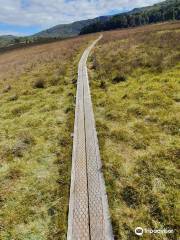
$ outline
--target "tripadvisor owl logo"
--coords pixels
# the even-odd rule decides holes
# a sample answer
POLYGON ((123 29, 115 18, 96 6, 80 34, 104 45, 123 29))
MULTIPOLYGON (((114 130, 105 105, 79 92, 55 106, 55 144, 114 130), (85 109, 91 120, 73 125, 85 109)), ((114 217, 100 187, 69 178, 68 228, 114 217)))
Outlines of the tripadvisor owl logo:
POLYGON ((139 227, 138 226, 135 230, 135 234, 139 236, 142 236, 144 231, 143 228, 139 227))
POLYGON ((135 230, 135 234, 139 236, 142 236, 144 234, 173 234, 174 232, 174 230, 172 229, 150 229, 144 228, 144 229, 140 227, 137 227, 135 230))

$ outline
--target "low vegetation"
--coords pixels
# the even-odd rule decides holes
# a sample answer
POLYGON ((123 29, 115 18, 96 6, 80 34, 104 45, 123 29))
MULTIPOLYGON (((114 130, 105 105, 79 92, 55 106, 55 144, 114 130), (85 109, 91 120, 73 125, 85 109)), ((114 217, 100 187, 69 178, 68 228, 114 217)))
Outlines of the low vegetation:
POLYGON ((177 207, 178 205, 178 162, 180 158, 180 64, 180 22, 148 26, 134 29, 108 32, 104 33, 103 38, 92 54, 89 63, 89 71, 91 82, 92 97, 94 104, 97 128, 100 145, 100 150, 103 163, 103 168, 107 189, 115 239, 124 240, 138 239, 134 232, 135 227, 140 227, 154 229, 173 229, 175 233, 167 235, 155 234, 145 234, 143 239, 150 240, 157 240, 178 239, 178 223, 179 215, 177 207))
POLYGON ((76 86, 77 72, 77 64, 80 55, 92 38, 90 37, 76 38, 60 42, 37 46, 25 49, 11 51, 0 55, 0 154, 0 239, 7 240, 13 239, 18 240, 25 240, 66 239, 67 217, 68 207, 71 161, 73 124, 74 120, 74 99, 76 86))

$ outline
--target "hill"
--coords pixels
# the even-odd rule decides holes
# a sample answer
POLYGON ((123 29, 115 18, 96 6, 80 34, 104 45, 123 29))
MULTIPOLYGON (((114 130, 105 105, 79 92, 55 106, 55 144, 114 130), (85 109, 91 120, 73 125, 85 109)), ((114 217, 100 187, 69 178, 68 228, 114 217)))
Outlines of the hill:
POLYGON ((16 37, 11 35, 4 35, 0 36, 0 47, 3 47, 8 45, 12 43, 16 37))
POLYGON ((40 32, 28 37, 18 37, 9 35, 7 36, 0 36, 0 48, 5 47, 9 45, 13 45, 19 47, 20 42, 23 46, 28 44, 37 43, 43 43, 47 40, 48 43, 52 39, 62 39, 76 36, 80 34, 84 34, 114 29, 119 28, 124 28, 137 26, 152 23, 169 20, 180 19, 180 0, 166 0, 166 1, 152 6, 140 8, 136 8, 128 12, 115 15, 111 16, 103 16, 92 19, 84 20, 75 22, 68 24, 61 24, 40 32))
POLYGON ((2 48, 7 47, 7 46, 11 48, 11 47, 15 46, 19 46, 19 44, 24 44, 36 42, 38 40, 39 42, 39 39, 29 36, 27 37, 19 37, 11 35, 4 35, 0 36, 0 48, 2 48))
POLYGON ((143 25, 172 20, 179 20, 180 18, 180 0, 166 0, 166 1, 153 5, 153 6, 136 9, 133 10, 129 12, 115 15, 111 18, 104 22, 100 20, 85 27, 81 30, 80 34, 84 34, 103 31, 110 30, 118 28, 125 28, 138 26, 143 25))
POLYGON ((54 27, 38 33, 34 35, 35 37, 48 38, 64 38, 71 37, 79 35, 80 32, 82 28, 90 24, 95 23, 98 21, 104 22, 110 19, 110 17, 108 16, 102 16, 97 18, 80 21, 75 22, 68 24, 61 24, 54 27))
POLYGON ((50 42, 54 40, 59 40, 67 38, 72 37, 78 36, 82 28, 90 24, 95 23, 98 21, 104 22, 111 18, 110 16, 102 16, 92 19, 84 20, 75 22, 68 24, 62 24, 55 26, 51 28, 38 33, 31 36, 25 37, 20 37, 9 35, 4 36, 0 36, 0 48, 4 48, 8 47, 8 49, 12 49, 28 45, 31 45, 41 43, 50 42))

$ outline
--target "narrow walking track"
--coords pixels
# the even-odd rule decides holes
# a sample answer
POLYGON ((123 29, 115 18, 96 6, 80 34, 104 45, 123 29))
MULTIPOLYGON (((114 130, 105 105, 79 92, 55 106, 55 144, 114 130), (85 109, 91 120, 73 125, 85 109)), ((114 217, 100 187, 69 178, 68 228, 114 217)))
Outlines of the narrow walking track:
POLYGON ((91 50, 102 37, 101 35, 91 46, 86 49, 79 63, 76 102, 74 132, 73 149, 72 164, 71 183, 69 209, 67 240, 112 240, 113 238, 111 223, 109 215, 108 204, 103 175, 101 171, 101 163, 94 117, 90 93, 88 77, 86 64, 88 56, 91 50))

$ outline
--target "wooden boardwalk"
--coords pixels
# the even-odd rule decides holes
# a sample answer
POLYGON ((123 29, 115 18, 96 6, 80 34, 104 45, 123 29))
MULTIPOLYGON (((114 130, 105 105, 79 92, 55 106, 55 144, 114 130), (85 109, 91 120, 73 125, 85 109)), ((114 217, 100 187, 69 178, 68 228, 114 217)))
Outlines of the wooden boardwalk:
POLYGON ((101 163, 97 136, 91 98, 86 64, 89 53, 96 43, 100 40, 101 36, 89 47, 85 51, 79 63, 76 102, 75 119, 74 130, 73 151, 72 162, 71 183, 69 209, 67 240, 112 240, 113 238, 111 223, 109 215, 108 204, 103 175, 101 171, 101 163))

